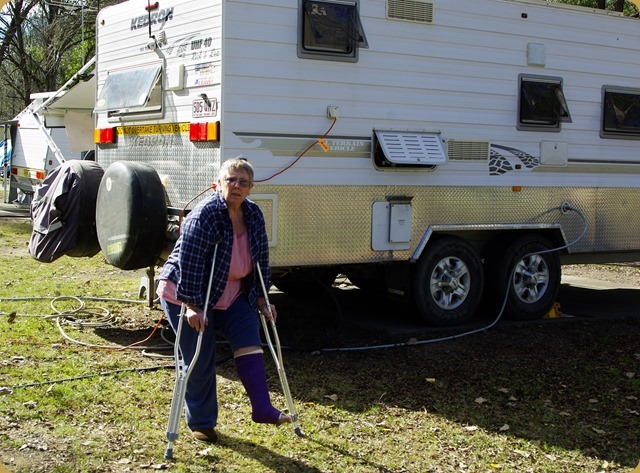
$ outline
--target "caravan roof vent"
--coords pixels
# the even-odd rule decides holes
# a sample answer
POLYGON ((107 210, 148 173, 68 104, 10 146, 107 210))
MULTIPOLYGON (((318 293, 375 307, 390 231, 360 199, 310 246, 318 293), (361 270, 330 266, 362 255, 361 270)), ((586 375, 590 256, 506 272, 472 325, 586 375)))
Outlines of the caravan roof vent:
POLYGON ((377 143, 374 149, 382 151, 383 156, 374 156, 378 164, 389 166, 397 165, 412 166, 433 166, 447 163, 448 158, 445 149, 444 143, 439 133, 431 132, 387 131, 379 130, 374 130, 377 143))
POLYGON ((433 23, 433 2, 422 0, 387 0, 387 17, 390 19, 394 19, 425 23, 433 23))

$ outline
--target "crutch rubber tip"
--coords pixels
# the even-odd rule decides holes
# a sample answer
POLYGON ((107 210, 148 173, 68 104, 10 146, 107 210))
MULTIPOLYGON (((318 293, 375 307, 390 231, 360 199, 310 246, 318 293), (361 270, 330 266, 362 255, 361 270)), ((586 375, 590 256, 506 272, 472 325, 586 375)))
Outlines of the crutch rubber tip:
POLYGON ((294 429, 294 433, 299 437, 304 437, 304 435, 300 428, 298 427, 294 429))
POLYGON ((173 457, 173 450, 171 449, 167 449, 165 452, 164 458, 168 460, 171 460, 173 457))

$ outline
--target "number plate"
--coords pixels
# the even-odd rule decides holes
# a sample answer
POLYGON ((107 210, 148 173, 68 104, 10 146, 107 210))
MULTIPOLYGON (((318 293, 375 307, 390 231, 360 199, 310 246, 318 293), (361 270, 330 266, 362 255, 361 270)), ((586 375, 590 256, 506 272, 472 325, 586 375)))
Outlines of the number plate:
POLYGON ((217 115, 217 101, 214 97, 214 99, 209 99, 205 101, 204 99, 196 99, 193 101, 192 114, 192 118, 207 117, 213 117, 217 115))

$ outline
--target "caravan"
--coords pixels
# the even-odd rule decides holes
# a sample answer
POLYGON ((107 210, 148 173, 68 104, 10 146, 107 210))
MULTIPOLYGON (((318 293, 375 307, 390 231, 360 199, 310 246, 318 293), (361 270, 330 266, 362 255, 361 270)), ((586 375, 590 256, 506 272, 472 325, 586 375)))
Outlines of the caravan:
MULTIPOLYGON (((5 123, 5 134, 12 147, 7 165, 10 169, 10 199, 29 204, 32 195, 50 171, 69 159, 93 159, 94 152, 92 112, 95 100, 95 84, 91 78, 86 81, 82 80, 84 70, 82 70, 58 91, 31 94, 32 102, 12 120, 5 123)), ((88 63, 87 68, 93 65, 88 63)))
POLYGON ((97 162, 105 168, 96 208, 98 238, 108 262, 124 268, 154 267, 172 246, 171 228, 202 191, 211 187, 222 161, 242 154, 256 167, 256 185, 251 196, 265 212, 275 284, 286 292, 304 291, 306 282, 317 279, 329 284, 340 271, 362 288, 383 289, 388 295, 412 300, 424 322, 441 325, 457 324, 472 317, 483 300, 500 300, 508 289, 507 315, 517 318, 541 317, 551 308, 560 287, 561 264, 639 260, 640 217, 633 209, 640 207, 640 79, 640 20, 615 13, 536 0, 298 0, 294 2, 214 0, 205 4, 183 0, 133 0, 102 9, 97 20, 95 135, 97 162))

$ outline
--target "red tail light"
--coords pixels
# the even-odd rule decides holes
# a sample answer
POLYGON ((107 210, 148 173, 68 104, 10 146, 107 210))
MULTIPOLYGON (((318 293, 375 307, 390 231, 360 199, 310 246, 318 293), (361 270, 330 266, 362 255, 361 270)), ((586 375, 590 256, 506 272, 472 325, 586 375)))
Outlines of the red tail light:
POLYGON ((189 131, 189 135, 190 141, 194 142, 211 141, 219 141, 219 128, 220 122, 216 121, 217 122, 194 123, 190 123, 189 131))
POLYGON ((116 129, 117 128, 114 127, 110 128, 94 129, 94 143, 99 144, 110 144, 116 142, 117 134, 116 129))

